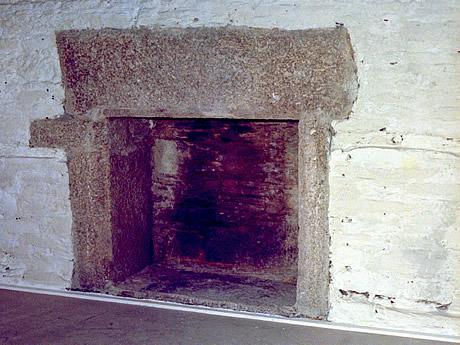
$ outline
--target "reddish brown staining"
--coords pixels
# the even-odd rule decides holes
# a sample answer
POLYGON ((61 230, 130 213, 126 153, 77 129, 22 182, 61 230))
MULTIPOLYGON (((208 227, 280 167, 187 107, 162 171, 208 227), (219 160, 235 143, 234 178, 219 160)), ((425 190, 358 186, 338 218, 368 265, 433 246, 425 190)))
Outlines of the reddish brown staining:
MULTIPOLYGON (((295 281, 297 254, 297 122, 267 122, 224 120, 150 120, 124 118, 108 121, 109 196, 103 195, 103 200, 111 200, 103 208, 110 207, 111 244, 112 248, 111 279, 115 281, 121 280, 143 268, 154 260, 158 262, 190 264, 224 269, 260 272, 265 271, 282 276, 284 280, 295 281), (174 150, 162 159, 158 140, 171 144, 174 150), (163 162, 155 162, 153 157, 159 160, 167 159, 163 162), (177 164, 166 168, 161 165, 177 164)), ((81 172, 77 176, 83 177, 85 173, 81 172)))
POLYGON ((241 267, 274 270, 284 266, 295 270, 297 255, 297 204, 289 201, 297 199, 297 122, 267 122, 220 120, 167 120, 155 122, 154 137, 172 142, 177 149, 179 168, 175 175, 154 174, 153 197, 155 258, 172 262, 194 261, 207 265, 224 264, 231 268, 241 267))

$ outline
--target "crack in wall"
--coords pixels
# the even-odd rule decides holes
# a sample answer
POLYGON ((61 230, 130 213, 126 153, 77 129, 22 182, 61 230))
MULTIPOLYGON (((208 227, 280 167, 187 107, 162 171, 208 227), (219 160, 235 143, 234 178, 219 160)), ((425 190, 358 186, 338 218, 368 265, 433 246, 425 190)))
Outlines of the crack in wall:
POLYGON ((344 148, 334 149, 333 152, 335 151, 339 151, 345 153, 357 150, 370 149, 378 149, 387 150, 385 149, 400 151, 408 151, 427 152, 444 154, 454 156, 452 157, 460 158, 460 154, 455 153, 455 152, 439 150, 429 149, 424 148, 408 147, 399 146, 397 147, 393 146, 377 145, 367 145, 363 146, 352 146, 348 148, 344 148))

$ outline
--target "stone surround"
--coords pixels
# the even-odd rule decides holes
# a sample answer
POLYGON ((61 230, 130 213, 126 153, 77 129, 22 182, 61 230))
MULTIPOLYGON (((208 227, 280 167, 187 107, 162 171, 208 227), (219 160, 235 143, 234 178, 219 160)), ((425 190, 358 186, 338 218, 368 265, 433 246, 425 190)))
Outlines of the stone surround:
MULTIPOLYGON (((113 131, 113 118, 137 119, 128 125, 131 135, 137 138, 130 146, 118 149, 139 153, 124 168, 136 174, 147 174, 142 142, 146 127, 140 124, 148 120, 193 118, 198 119, 298 120, 298 189, 299 193, 298 216, 298 263, 296 313, 315 318, 324 318, 328 311, 329 269, 328 196, 328 154, 332 120, 347 118, 356 97, 357 84, 355 63, 347 32, 344 28, 290 31, 229 27, 193 29, 148 29, 63 31, 56 35, 65 91, 65 115, 59 119, 34 121, 31 127, 31 146, 64 148, 68 155, 75 261, 72 288, 103 291, 110 282, 123 280, 149 263, 149 258, 139 254, 138 245, 147 234, 141 233, 131 236, 115 230, 124 226, 117 223, 117 199, 126 209, 145 202, 143 193, 127 193, 133 197, 119 198, 113 194, 140 187, 112 179, 113 149, 120 143, 113 131), (118 253, 120 242, 131 243, 129 252, 118 253)), ((130 216, 147 226, 147 210, 139 210, 130 216)))

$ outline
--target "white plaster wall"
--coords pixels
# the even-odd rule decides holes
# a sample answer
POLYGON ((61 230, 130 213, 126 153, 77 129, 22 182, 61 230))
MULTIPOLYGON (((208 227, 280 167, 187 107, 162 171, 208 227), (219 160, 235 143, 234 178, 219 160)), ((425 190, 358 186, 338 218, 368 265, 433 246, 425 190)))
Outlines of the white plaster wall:
POLYGON ((68 178, 64 152, 56 150, 28 148, 29 126, 33 119, 62 115, 63 90, 60 84, 60 72, 54 38, 54 31, 75 28, 127 27, 144 25, 185 26, 241 25, 298 29, 333 26, 341 22, 349 29, 356 55, 360 85, 358 100, 349 120, 334 125, 337 133, 333 140, 330 164, 330 213, 332 276, 330 321, 460 335, 460 52, 460 0, 417 1, 403 0, 325 0, 191 1, 187 0, 51 1, 0 1, 0 283, 23 285, 43 285, 60 288, 69 287, 72 269, 71 214, 68 196, 68 178))

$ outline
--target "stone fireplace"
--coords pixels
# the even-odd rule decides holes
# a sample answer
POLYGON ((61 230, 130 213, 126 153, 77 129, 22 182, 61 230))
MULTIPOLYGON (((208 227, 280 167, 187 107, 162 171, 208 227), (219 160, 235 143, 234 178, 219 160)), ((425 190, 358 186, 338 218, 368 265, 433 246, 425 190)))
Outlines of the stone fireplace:
POLYGON ((31 127, 31 145, 63 148, 67 151, 73 221, 74 262, 73 289, 104 292, 125 296, 156 299, 252 311, 323 318, 328 310, 329 258, 327 160, 331 120, 345 118, 349 114, 357 90, 356 71, 348 35, 344 28, 291 31, 226 27, 228 28, 97 30, 66 31, 56 34, 65 91, 65 115, 59 118, 34 121, 31 127))

